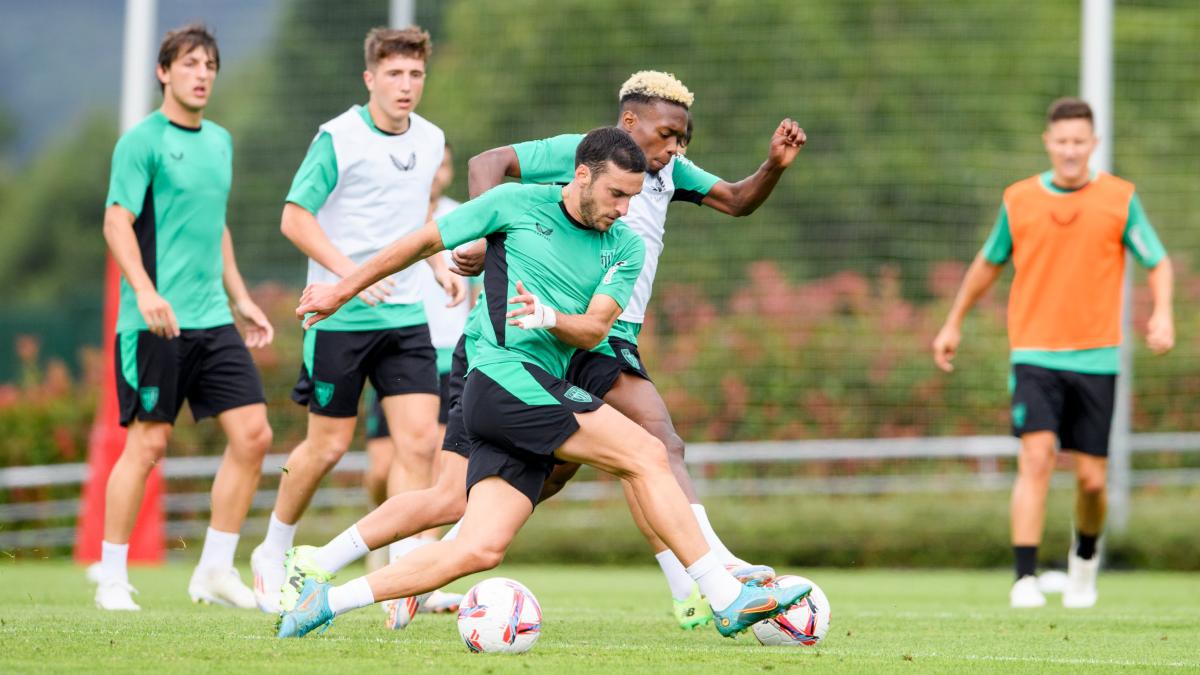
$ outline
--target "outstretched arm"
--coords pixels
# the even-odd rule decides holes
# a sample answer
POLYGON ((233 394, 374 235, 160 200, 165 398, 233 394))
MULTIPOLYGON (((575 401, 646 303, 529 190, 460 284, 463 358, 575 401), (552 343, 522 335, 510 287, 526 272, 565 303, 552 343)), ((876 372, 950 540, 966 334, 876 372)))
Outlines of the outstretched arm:
POLYGON ((769 196, 785 170, 794 160, 806 142, 805 131, 792 119, 785 119, 778 126, 771 139, 768 157, 754 174, 736 183, 718 181, 708 192, 701 203, 731 216, 745 216, 754 212, 769 196))
POLYGON ((944 371, 951 372, 954 368, 951 362, 955 356, 961 337, 961 325, 968 311, 991 287, 1001 274, 1004 266, 990 263, 981 252, 974 259, 967 272, 958 292, 946 321, 933 342, 932 346, 935 363, 944 371))
POLYGON ((407 268, 419 261, 445 249, 436 221, 429 221, 420 229, 396 241, 374 256, 336 284, 311 284, 305 290, 295 314, 302 318, 311 313, 304 323, 306 329, 321 320, 330 316, 357 294, 385 277, 407 268))
POLYGON ((560 313, 541 303, 540 299, 527 291, 519 280, 517 286, 518 295, 509 299, 509 304, 522 304, 520 308, 508 312, 509 324, 529 330, 540 328, 549 330, 559 340, 578 349, 589 350, 597 346, 608 334, 610 329, 621 313, 622 309, 615 299, 605 294, 597 294, 593 296, 585 313, 576 315, 560 313))

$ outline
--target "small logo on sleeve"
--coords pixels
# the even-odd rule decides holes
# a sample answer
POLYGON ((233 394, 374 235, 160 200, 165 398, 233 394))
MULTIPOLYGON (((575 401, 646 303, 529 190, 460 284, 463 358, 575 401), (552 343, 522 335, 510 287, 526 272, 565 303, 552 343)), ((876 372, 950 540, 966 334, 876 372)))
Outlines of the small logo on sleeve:
POLYGON ((175 152, 170 152, 169 154, 171 158, 177 161, 181 161, 185 154, 181 151, 177 153, 175 152))
POLYGON ((148 386, 139 389, 139 394, 143 410, 148 413, 154 409, 159 399, 159 388, 148 386))

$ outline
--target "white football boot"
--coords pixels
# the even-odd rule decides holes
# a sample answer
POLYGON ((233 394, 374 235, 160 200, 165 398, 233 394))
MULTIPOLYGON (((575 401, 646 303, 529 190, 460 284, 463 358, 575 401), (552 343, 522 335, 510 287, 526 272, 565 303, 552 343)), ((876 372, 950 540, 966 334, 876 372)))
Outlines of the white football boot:
POLYGON ((257 609, 255 593, 242 582, 236 569, 231 567, 226 569, 212 568, 197 568, 193 574, 188 586, 188 593, 194 603, 213 604, 242 609, 257 609))
POLYGON ((128 583, 124 581, 100 578, 97 583, 97 588, 95 594, 95 606, 100 609, 114 611, 137 611, 141 609, 132 598, 132 594, 137 593, 136 589, 128 583))
POLYGON ((1010 606, 1014 608, 1031 608, 1044 606, 1046 602, 1045 596, 1039 588, 1037 576, 1031 575, 1026 575, 1017 580, 1010 591, 1010 606))
POLYGON ((254 595, 257 606, 261 611, 274 614, 278 614, 281 610, 280 596, 285 574, 284 556, 265 549, 261 543, 253 551, 251 557, 251 563, 254 585, 254 595))
POLYGON ((1077 556, 1073 547, 1068 556, 1068 580, 1062 596, 1062 605, 1067 608, 1089 608, 1095 605, 1098 598, 1097 585, 1097 578, 1099 566, 1099 552, 1095 553, 1090 560, 1077 556))

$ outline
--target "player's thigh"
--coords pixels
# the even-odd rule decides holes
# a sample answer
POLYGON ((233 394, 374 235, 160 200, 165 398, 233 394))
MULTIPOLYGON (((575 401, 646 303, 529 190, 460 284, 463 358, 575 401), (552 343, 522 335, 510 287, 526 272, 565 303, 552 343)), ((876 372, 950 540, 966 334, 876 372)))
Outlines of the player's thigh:
POLYGON ((495 551, 504 551, 532 513, 533 505, 527 496, 498 476, 492 476, 481 480, 473 486, 468 497, 466 509, 458 537, 459 541, 495 551))
POLYGON ((633 373, 622 372, 604 398, 605 402, 665 443, 676 433, 667 406, 652 382, 633 373))
POLYGON ((594 411, 585 413, 574 413, 579 429, 564 441, 555 453, 556 458, 570 462, 589 465, 612 474, 623 475, 652 463, 661 463, 665 466, 665 446, 645 429, 609 405, 604 405, 594 411))
POLYGON ((408 394, 387 396, 380 399, 389 432, 398 453, 409 450, 406 446, 415 439, 429 440, 432 451, 437 429, 437 415, 440 402, 436 395, 425 393, 408 394))
POLYGON ((357 419, 353 417, 332 417, 311 412, 308 416, 308 422, 306 440, 309 450, 332 456, 327 458, 335 461, 348 450, 352 442, 357 419))
POLYGON ((266 403, 254 403, 225 410, 217 415, 217 419, 228 439, 230 446, 236 450, 251 450, 263 453, 270 446, 273 436, 268 420, 266 403))

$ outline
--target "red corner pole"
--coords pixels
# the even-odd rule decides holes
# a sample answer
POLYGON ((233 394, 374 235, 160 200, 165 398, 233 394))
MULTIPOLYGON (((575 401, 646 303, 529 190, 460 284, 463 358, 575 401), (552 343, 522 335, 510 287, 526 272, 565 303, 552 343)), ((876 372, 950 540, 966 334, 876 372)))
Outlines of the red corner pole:
MULTIPOLYGON (((104 298, 103 373, 96 415, 89 437, 88 462, 88 477, 84 486, 78 522, 74 556, 77 562, 99 561, 104 527, 105 494, 109 475, 124 446, 126 433, 119 423, 119 410, 116 392, 115 353, 115 328, 119 304, 120 272, 110 256, 107 261, 104 298)), ((165 520, 162 505, 164 482, 160 468, 156 467, 150 474, 136 524, 130 541, 129 562, 162 563, 164 556, 165 520)))

